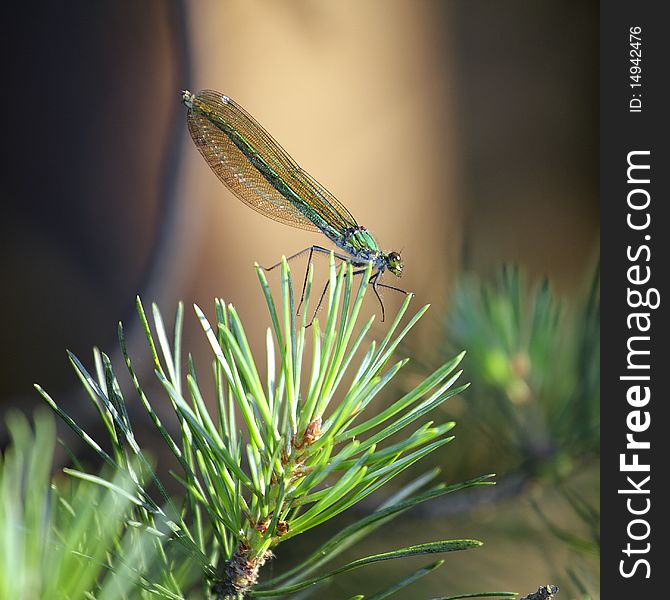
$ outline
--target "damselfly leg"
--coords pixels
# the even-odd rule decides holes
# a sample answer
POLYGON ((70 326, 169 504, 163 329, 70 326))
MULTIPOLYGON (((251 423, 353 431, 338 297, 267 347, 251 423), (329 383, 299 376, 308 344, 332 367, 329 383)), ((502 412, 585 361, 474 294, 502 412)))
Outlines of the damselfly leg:
MULTIPOLYGON (((351 262, 355 269, 352 273, 352 276, 357 276, 363 274, 367 269, 367 263, 360 261, 352 261, 350 257, 316 245, 312 246, 292 255, 286 259, 289 262, 308 253, 308 258, 303 283, 300 300, 296 313, 299 315, 304 300, 310 265, 315 252, 330 255, 332 251, 334 257, 342 261, 351 262)), ((387 289, 407 295, 409 293, 403 289, 379 282, 382 274, 381 269, 373 273, 368 281, 372 286, 375 295, 379 302, 381 310, 381 321, 384 322, 385 318, 385 308, 381 296, 379 292, 379 288, 387 289)), ((306 326, 309 327, 318 313, 329 287, 330 281, 327 281, 321 293, 312 318, 306 326)), ((262 267, 265 271, 269 272, 280 266, 281 262, 269 267, 262 267)))
MULTIPOLYGON (((312 262, 312 258, 315 252, 330 255, 332 251, 332 255, 336 258, 343 261, 350 261, 351 257, 333 251, 316 245, 313 245, 286 258, 287 262, 289 262, 307 253, 309 253, 306 266, 300 300, 295 314, 300 315, 300 311, 304 300, 309 271, 309 266, 312 262)), ((270 272, 278 267, 282 264, 281 261, 270 267, 262 267, 266 272, 270 272)), ((323 294, 317 308, 318 309, 323 298, 323 294)))
POLYGON ((383 271, 376 271, 370 278, 369 283, 371 283, 375 294, 379 302, 381 309, 381 321, 384 322, 385 318, 385 308, 381 297, 378 291, 378 288, 382 288, 387 289, 401 293, 407 295, 409 292, 393 286, 379 282, 379 279, 383 271))

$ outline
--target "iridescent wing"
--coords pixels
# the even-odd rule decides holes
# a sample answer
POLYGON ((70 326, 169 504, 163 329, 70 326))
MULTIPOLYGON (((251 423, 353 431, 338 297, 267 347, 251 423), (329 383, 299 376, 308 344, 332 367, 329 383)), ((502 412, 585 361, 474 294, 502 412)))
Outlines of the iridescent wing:
POLYGON ((298 165, 274 139, 248 113, 232 100, 216 91, 204 90, 193 96, 189 94, 188 127, 196 146, 211 168, 225 185, 241 200, 250 207, 271 219, 296 227, 319 232, 325 224, 339 231, 357 226, 355 219, 341 203, 298 165))

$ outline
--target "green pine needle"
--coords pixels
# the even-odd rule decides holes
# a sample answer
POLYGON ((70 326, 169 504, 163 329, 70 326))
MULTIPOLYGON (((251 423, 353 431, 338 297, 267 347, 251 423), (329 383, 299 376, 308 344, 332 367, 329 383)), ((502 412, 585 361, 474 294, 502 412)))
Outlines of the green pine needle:
MULTIPOLYGON (((352 265, 345 263, 337 268, 331 255, 328 292, 320 320, 308 322, 312 269, 308 274, 300 318, 296 318, 295 291, 286 259, 281 263, 279 303, 275 299, 263 269, 255 267, 270 316, 262 369, 254 360, 245 328, 234 306, 217 299, 213 321, 197 305, 194 309, 213 356, 214 397, 207 398, 189 354, 185 375, 181 347, 183 308, 180 303, 171 336, 157 306, 153 305, 149 317, 138 297, 137 311, 153 360, 154 372, 176 414, 180 432, 169 432, 157 416, 127 352, 122 325, 118 337, 135 393, 183 472, 174 475, 184 487, 185 498, 182 509, 177 508, 136 440, 120 386, 108 356, 95 350, 96 376, 91 375, 77 358, 70 354, 71 363, 109 433, 112 451, 108 454, 38 386, 37 390, 66 423, 115 471, 129 475, 130 488, 116 489, 112 483, 79 469, 66 472, 117 493, 141 513, 137 521, 162 534, 166 556, 174 544, 202 566, 203 582, 214 598, 235 598, 246 593, 269 595, 268 583, 256 587, 259 570, 281 542, 303 533, 345 511, 448 442, 453 423, 433 423, 428 415, 449 398, 465 390, 468 384, 455 387, 463 353, 445 363, 413 389, 394 399, 396 378, 409 359, 393 360, 396 349, 428 307, 405 319, 412 296, 408 295, 380 341, 365 341, 375 317, 358 323, 371 271, 354 279, 352 265), (148 491, 151 482, 161 497, 157 502, 148 491), (376 414, 373 400, 381 400, 386 407, 376 414)), ((419 554, 473 548, 482 544, 475 540, 433 542, 361 559, 321 576, 307 577, 343 549, 416 504, 465 487, 490 483, 487 476, 461 484, 422 489, 434 474, 409 484, 394 496, 394 501, 338 535, 338 549, 331 544, 306 559, 299 573, 295 569, 277 577, 286 593, 308 587, 327 577, 377 561, 419 554)), ((420 570, 399 582, 403 587, 429 571, 420 570)))

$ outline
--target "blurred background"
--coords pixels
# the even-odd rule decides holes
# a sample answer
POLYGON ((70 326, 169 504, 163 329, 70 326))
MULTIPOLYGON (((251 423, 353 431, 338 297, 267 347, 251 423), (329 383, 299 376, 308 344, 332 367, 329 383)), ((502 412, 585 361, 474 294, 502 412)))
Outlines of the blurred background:
MULTIPOLYGON (((418 375, 463 348, 471 352, 464 365, 472 397, 446 404, 444 417, 458 420, 457 438, 438 459, 448 481, 496 470, 501 484, 497 495, 410 516, 343 559, 445 536, 483 539, 483 549, 448 558, 446 567, 416 585, 416 598, 500 588, 528 593, 549 582, 563 586, 565 597, 597 598, 597 363, 598 157, 598 6, 597 2, 457 0, 409 0, 261 2, 257 0, 102 2, 45 3, 39 10, 15 3, 6 9, 2 22, 5 131, 0 270, 2 312, 0 378, 0 412, 16 406, 30 413, 40 402, 31 385, 37 381, 84 423, 90 414, 65 355, 65 348, 86 359, 93 344, 114 353, 117 321, 123 320, 133 353, 151 374, 134 309, 136 294, 170 314, 179 299, 186 304, 185 348, 209 361, 190 307, 194 302, 211 312, 216 295, 236 305, 248 328, 253 350, 261 348, 267 322, 253 267, 254 260, 267 266, 324 238, 268 220, 238 202, 210 171, 189 139, 179 91, 212 88, 232 97, 249 111, 309 173, 336 195, 387 250, 402 250, 406 270, 400 285, 432 307, 404 348, 418 375), (507 309, 522 317, 512 344, 497 338, 507 309), (528 336, 539 313, 552 322, 541 350, 528 336), (503 263, 518 265, 519 270, 501 271, 503 263)), ((343 598, 375 589, 369 574, 388 581, 397 567, 381 565, 358 577, 356 572, 322 592, 324 598, 343 598)), ((285 551, 288 562, 305 550, 295 543, 285 551)), ((387 311, 393 311, 402 299, 386 293, 387 311)), ((311 549, 318 540, 295 540, 311 549)))

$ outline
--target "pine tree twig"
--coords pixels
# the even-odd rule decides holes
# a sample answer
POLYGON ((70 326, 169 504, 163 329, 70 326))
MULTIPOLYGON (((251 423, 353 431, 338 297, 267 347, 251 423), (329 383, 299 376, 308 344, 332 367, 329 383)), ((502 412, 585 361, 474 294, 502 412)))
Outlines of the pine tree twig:
POLYGON ((553 599, 559 590, 558 586, 550 584, 548 585, 539 587, 537 592, 529 594, 528 596, 518 599, 521 600, 549 600, 553 599))

